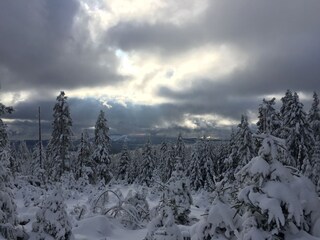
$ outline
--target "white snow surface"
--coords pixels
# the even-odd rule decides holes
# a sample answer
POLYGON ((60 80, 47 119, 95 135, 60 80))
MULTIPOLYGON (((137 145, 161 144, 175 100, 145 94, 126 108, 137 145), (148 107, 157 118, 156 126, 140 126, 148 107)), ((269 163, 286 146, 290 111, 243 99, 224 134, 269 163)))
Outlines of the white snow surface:
MULTIPOLYGON (((72 228, 72 232, 75 239, 84 240, 143 240, 148 233, 147 224, 140 228, 133 230, 124 227, 117 219, 96 213, 90 212, 89 199, 94 191, 98 191, 95 186, 90 186, 82 192, 66 187, 64 190, 64 195, 69 197, 64 201, 67 207, 66 210, 71 220, 72 228), (77 206, 84 206, 86 210, 80 219, 77 218, 79 213, 75 211, 77 206)), ((276 218, 279 225, 283 225, 282 211, 278 207, 281 201, 288 204, 289 213, 296 222, 299 222, 301 211, 307 210, 318 213, 319 209, 314 208, 320 204, 317 202, 307 205, 302 209, 298 203, 309 197, 310 192, 306 186, 305 181, 300 181, 297 177, 294 186, 288 186, 282 183, 271 182, 266 185, 263 190, 268 197, 250 196, 251 200, 257 199, 261 208, 269 211, 269 221, 276 218), (304 194, 298 199, 296 195, 287 195, 286 188, 306 188, 304 194), (282 184, 280 187, 276 184, 282 184)), ((232 220, 235 212, 226 205, 217 200, 212 203, 210 197, 212 197, 210 193, 198 192, 192 194, 193 199, 197 200, 197 204, 191 205, 191 212, 190 216, 193 220, 191 226, 187 226, 177 225, 183 235, 192 235, 198 231, 197 221, 200 225, 209 206, 209 214, 208 219, 211 224, 218 226, 224 226, 231 229, 235 228, 234 224, 232 220), (203 199, 204 204, 200 204, 203 199)), ((39 205, 35 206, 32 204, 25 206, 22 192, 26 190, 27 186, 20 189, 15 189, 14 191, 19 219, 30 219, 29 223, 23 227, 33 240, 34 234, 31 232, 32 224, 35 220, 36 213, 39 209, 39 205)), ((142 189, 140 185, 122 185, 114 184, 110 189, 121 192, 125 198, 130 191, 136 192, 142 189)), ((303 232, 299 232, 286 238, 292 240, 313 240, 318 239, 303 232)), ((148 188, 147 199, 150 208, 159 204, 160 196, 152 196, 152 190, 148 188)), ((118 200, 114 195, 110 194, 106 208, 118 205, 118 200)), ((320 221, 315 221, 316 223, 313 228, 313 236, 320 236, 320 221)), ((260 172, 260 164, 252 168, 260 172)), ((52 189, 49 188, 45 195, 46 196, 50 195, 52 189)), ((37 199, 43 198, 45 196, 33 196, 37 199)), ((245 195, 246 189, 244 189, 243 198, 245 195)), ((318 215, 313 217, 318 218, 318 215)), ((192 239, 198 239, 193 237, 192 239)))

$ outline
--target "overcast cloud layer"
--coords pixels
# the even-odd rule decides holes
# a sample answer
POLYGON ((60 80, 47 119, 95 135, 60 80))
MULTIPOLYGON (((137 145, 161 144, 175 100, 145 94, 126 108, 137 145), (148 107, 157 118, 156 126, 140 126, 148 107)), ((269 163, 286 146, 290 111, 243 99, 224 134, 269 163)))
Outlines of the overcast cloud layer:
POLYGON ((18 138, 34 136, 37 106, 42 106, 45 131, 49 137, 53 103, 60 90, 65 90, 69 98, 71 113, 74 120, 74 133, 79 134, 81 129, 93 127, 99 110, 106 110, 112 133, 127 134, 139 134, 143 133, 168 134, 181 131, 188 135, 205 134, 220 137, 227 137, 227 131, 239 120, 241 113, 247 113, 254 122, 254 113, 263 97, 282 96, 287 88, 300 92, 302 100, 308 107, 312 91, 319 91, 320 85, 320 27, 320 2, 316 0, 301 1, 297 0, 267 1, 215 1, 195 0, 161 1, 154 0, 147 3, 142 0, 129 1, 77 0, 32 0, 25 2, 13 0, 0 1, 0 74, 2 102, 14 105, 16 112, 11 116, 5 116, 13 120, 8 123, 13 136, 18 138))

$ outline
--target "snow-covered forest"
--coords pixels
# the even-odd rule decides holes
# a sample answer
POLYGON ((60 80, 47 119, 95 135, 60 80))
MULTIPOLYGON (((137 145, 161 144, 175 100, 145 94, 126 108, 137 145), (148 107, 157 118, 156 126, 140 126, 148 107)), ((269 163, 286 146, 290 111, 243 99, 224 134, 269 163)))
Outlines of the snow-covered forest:
MULTIPOLYGON (((311 109, 305 109, 297 93, 288 90, 281 99, 263 99, 257 110, 258 120, 255 129, 246 115, 242 116, 238 125, 233 130, 228 141, 213 141, 205 136, 199 138, 195 144, 186 144, 182 135, 178 135, 175 142, 163 141, 162 145, 153 145, 149 139, 142 148, 130 150, 125 137, 121 153, 111 154, 112 145, 110 138, 107 112, 101 111, 97 117, 93 136, 87 131, 83 132, 77 147, 72 132, 72 126, 78 119, 72 119, 72 111, 69 107, 67 95, 62 91, 57 97, 53 109, 52 134, 46 147, 40 139, 31 150, 23 140, 17 144, 10 141, 4 122, 0 118, 0 239, 49 239, 65 240, 69 239, 148 240, 188 240, 233 239, 248 240, 279 239, 320 239, 320 112, 318 95, 314 93, 311 109)), ((0 114, 2 118, 13 112, 13 108, 0 104, 0 114)))

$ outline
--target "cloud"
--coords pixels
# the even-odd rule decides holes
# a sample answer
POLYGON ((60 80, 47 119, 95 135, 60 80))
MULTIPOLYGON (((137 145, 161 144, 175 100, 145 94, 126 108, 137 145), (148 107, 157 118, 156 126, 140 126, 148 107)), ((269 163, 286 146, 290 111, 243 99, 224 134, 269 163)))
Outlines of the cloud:
MULTIPOLYGON (((75 98, 70 98, 68 101, 70 108, 70 112, 73 123, 72 127, 75 138, 78 138, 83 129, 93 129, 100 110, 105 110, 110 130, 110 134, 122 134, 126 135, 149 134, 156 134, 174 136, 181 132, 187 136, 200 136, 204 134, 216 136, 225 137, 228 133, 230 126, 221 124, 221 117, 213 118, 209 116, 200 116, 204 111, 199 115, 196 107, 193 108, 187 105, 165 104, 149 105, 134 104, 129 102, 125 105, 121 103, 113 101, 108 102, 108 108, 96 99, 90 98, 83 99, 75 98)), ((11 115, 5 116, 6 121, 9 126, 10 133, 12 139, 33 139, 37 138, 38 125, 38 106, 41 107, 42 130, 44 139, 49 139, 51 134, 53 117, 52 115, 55 102, 53 98, 51 101, 45 100, 29 101, 19 102, 15 107, 15 112, 11 115)), ((94 132, 91 132, 92 137, 94 132)))
MULTIPOLYGON (((16 112, 10 117, 16 120, 16 126, 32 126, 38 104, 42 106, 44 120, 51 122, 52 108, 57 90, 65 90, 71 93, 70 104, 76 135, 84 128, 92 127, 101 108, 106 110, 112 133, 128 134, 147 133, 165 134, 181 131, 191 134, 200 134, 211 131, 213 135, 222 136, 245 112, 253 117, 263 96, 283 95, 287 88, 309 95, 320 88, 320 47, 319 43, 320 35, 319 20, 320 2, 316 0, 305 1, 291 0, 253 2, 249 0, 239 1, 198 1, 194 0, 182 1, 156 1, 146 5, 142 0, 122 2, 97 0, 93 2, 83 0, 57 1, 30 0, 27 4, 6 0, 0 3, 0 80, 5 91, 11 91, 7 102, 16 102, 16 112), (110 108, 105 108, 97 98, 105 98, 110 108)), ((46 131, 50 134, 50 123, 46 131)))
POLYGON ((55 90, 64 88, 71 89, 87 86, 95 86, 113 84, 123 81, 126 77, 118 75, 116 71, 117 67, 117 59, 113 52, 104 45, 97 42, 91 37, 89 26, 89 20, 80 2, 75 0, 66 1, 62 0, 53 1, 47 0, 45 1, 33 0, 26 2, 12 1, 6 0, 0 2, 0 80, 2 84, 2 88, 8 91, 49 89, 55 90))
MULTIPOLYGON (((177 58, 181 56, 181 62, 189 60, 182 58, 186 52, 191 52, 204 46, 225 46, 239 51, 243 53, 239 58, 246 58, 245 64, 235 68, 226 74, 219 76, 212 76, 216 73, 203 72, 193 76, 185 76, 179 87, 164 85, 156 90, 158 96, 183 108, 185 113, 202 114, 214 114, 233 119, 238 119, 242 113, 256 111, 259 103, 265 95, 283 94, 288 88, 308 94, 320 88, 319 76, 320 48, 318 41, 320 37, 320 30, 318 26, 320 5, 318 1, 303 2, 295 0, 293 1, 264 1, 259 3, 250 1, 211 1, 203 14, 180 25, 165 21, 160 22, 140 21, 123 21, 108 30, 106 38, 111 44, 128 52, 151 52, 164 62, 173 57, 177 58)), ((201 60, 203 55, 194 54, 193 59, 201 60)), ((194 72, 203 66, 194 64, 194 72)))

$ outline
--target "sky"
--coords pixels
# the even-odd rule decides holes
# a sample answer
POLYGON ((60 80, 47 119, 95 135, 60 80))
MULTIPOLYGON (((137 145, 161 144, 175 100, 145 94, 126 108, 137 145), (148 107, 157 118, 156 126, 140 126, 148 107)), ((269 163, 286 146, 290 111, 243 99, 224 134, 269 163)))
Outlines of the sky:
POLYGON ((0 102, 14 107, 15 111, 12 115, 2 116, 13 139, 31 139, 36 137, 37 125, 37 108, 41 106, 44 137, 50 138, 53 108, 57 96, 63 89, 68 97, 75 136, 79 136, 83 129, 92 129, 101 109, 106 112, 111 134, 143 134, 176 135, 180 132, 185 136, 199 136, 204 134, 216 138, 227 138, 231 128, 239 122, 241 114, 246 114, 254 125, 258 106, 263 98, 276 97, 278 104, 287 89, 297 91, 308 112, 313 91, 320 91, 320 0, 264 0, 260 1, 246 0, 239 1, 227 0, 92 0, 31 0, 27 1, 1 0, 0 5, 0 102))

